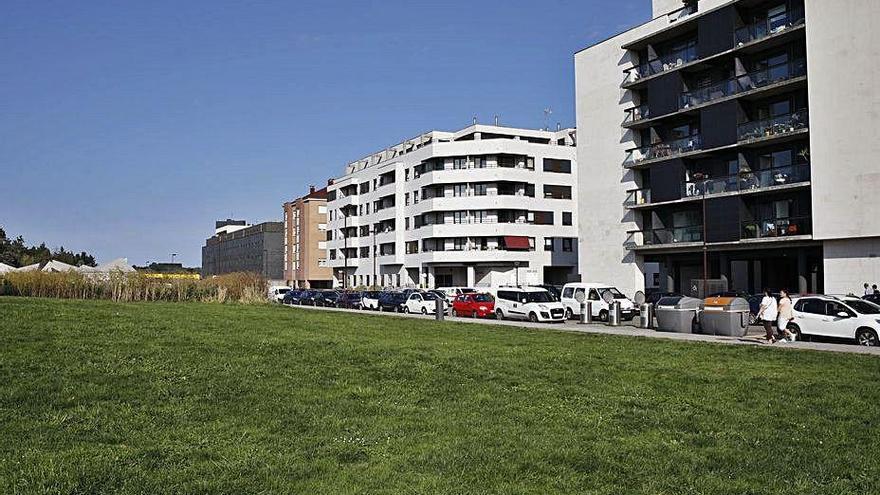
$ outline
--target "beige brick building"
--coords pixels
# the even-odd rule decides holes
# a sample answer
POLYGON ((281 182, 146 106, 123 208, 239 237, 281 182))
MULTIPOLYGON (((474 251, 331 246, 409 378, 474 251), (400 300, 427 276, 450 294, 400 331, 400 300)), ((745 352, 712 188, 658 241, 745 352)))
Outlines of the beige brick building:
POLYGON ((331 288, 332 272, 326 261, 327 199, 327 188, 317 190, 311 185, 307 195, 283 204, 284 216, 284 276, 287 283, 294 287, 303 288, 331 288))

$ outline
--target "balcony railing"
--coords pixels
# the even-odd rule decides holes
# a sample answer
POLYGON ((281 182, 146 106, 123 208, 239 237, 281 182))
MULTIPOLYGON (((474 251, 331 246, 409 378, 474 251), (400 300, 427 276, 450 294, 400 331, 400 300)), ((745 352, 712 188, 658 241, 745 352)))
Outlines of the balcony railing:
POLYGON ((801 7, 788 12, 785 16, 772 19, 765 20, 740 28, 735 31, 735 44, 739 46, 756 41, 781 32, 792 27, 804 24, 805 20, 804 10, 801 7))
POLYGON ((776 186, 806 182, 810 180, 810 165, 805 163, 751 172, 742 172, 738 174, 712 179, 686 182, 682 185, 682 198, 700 197, 704 194, 710 195, 734 192, 749 192, 776 186))
POLYGON ((696 46, 688 46, 690 47, 671 52, 627 70, 628 76, 626 83, 633 83, 640 79, 674 69, 680 66, 695 60, 698 58, 696 46))
POLYGON ((742 228, 741 239, 755 239, 798 236, 811 234, 811 217, 791 217, 742 222, 742 228))
POLYGON ((651 117, 648 105, 640 105, 642 106, 633 107, 626 110, 627 116, 624 122, 624 124, 636 122, 647 119, 651 117))
POLYGON ((803 58, 793 61, 775 65, 768 68, 726 80, 705 88, 701 88, 683 93, 680 100, 680 109, 684 109, 756 89, 806 75, 806 62, 803 58))
POLYGON ((738 141, 748 141, 762 139, 804 130, 808 127, 808 111, 805 109, 793 113, 773 118, 750 122, 738 125, 738 141))
POLYGON ((639 231, 631 231, 624 245, 629 248, 645 246, 656 246, 671 245, 685 243, 697 243, 702 242, 703 237, 702 226, 689 226, 685 227, 668 228, 639 231))
POLYGON ((670 141, 652 144, 652 145, 631 150, 624 164, 627 167, 635 165, 646 161, 672 157, 701 149, 702 145, 701 134, 693 134, 693 135, 670 141))
POLYGON ((642 188, 628 191, 628 195, 624 203, 625 206, 635 206, 647 204, 651 203, 651 190, 647 188, 642 188))

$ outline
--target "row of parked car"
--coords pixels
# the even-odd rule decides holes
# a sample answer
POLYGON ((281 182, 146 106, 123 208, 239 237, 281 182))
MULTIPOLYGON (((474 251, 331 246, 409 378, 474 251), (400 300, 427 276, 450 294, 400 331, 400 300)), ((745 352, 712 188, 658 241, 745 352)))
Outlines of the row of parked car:
POLYGON ((593 317, 603 321, 607 320, 610 306, 606 301, 606 293, 621 303, 624 320, 636 317, 637 310, 633 302, 614 287, 606 284, 573 283, 562 286, 509 286, 480 289, 464 287, 449 287, 430 290, 410 289, 374 291, 305 290, 276 287, 269 294, 278 301, 290 305, 298 305, 428 314, 436 314, 437 300, 441 301, 444 313, 479 318, 522 319, 537 322, 561 322, 581 315, 579 298, 591 300, 593 317))

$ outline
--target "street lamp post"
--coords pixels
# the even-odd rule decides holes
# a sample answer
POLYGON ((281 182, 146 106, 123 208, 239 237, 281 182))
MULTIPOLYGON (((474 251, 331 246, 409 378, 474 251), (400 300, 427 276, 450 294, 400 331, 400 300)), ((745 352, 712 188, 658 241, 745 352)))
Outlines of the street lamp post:
POLYGON ((343 231, 344 249, 343 255, 344 259, 343 284, 343 289, 347 288, 348 257, 348 248, 347 223, 348 215, 344 213, 343 215, 344 225, 343 231))
POLYGON ((378 287, 377 280, 377 266, 376 239, 377 229, 374 224, 372 227, 371 225, 372 243, 373 273, 372 280, 372 284, 374 287, 378 287))
POLYGON ((702 297, 705 298, 708 294, 708 257, 707 234, 707 201, 706 197, 708 185, 708 179, 703 177, 702 186, 702 236, 703 271, 702 284, 702 297))

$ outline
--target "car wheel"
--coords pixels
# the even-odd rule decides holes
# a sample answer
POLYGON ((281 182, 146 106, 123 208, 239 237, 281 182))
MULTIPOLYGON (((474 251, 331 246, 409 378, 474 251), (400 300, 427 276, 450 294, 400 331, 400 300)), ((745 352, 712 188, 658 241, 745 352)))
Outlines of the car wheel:
POLYGON ((501 309, 497 309, 495 312, 496 317, 498 320, 502 320, 504 319, 504 315, 502 310, 501 309))
POLYGON ((537 323, 538 321, 538 317, 536 313, 535 312, 531 312, 530 314, 529 312, 529 321, 533 323, 537 323))
POLYGON ((475 319, 478 318, 478 313, 475 309, 474 311, 472 311, 471 317, 475 319))
POLYGON ((807 341, 810 339, 806 336, 802 335, 800 328, 797 324, 789 323, 787 328, 794 336, 796 341, 807 341))
POLYGON ((573 317, 573 313, 571 309, 570 308, 566 308, 565 315, 565 319, 568 320, 572 319, 573 317))
POLYGON ((873 347, 880 346, 880 341, 877 334, 873 329, 867 328, 860 328, 856 333, 856 339, 859 345, 868 346, 873 347))
POLYGON ((451 316, 455 317, 459 317, 458 311, 453 308, 451 311, 451 316))
POLYGON ((599 313, 599 320, 603 322, 607 322, 608 320, 608 311, 606 310, 601 310, 599 313))
POLYGON ((427 315, 428 313, 426 308, 424 307, 422 307, 421 310, 422 315, 427 315))
POLYGON ((404 306, 403 308, 403 312, 406 314, 410 314, 410 310, 408 306, 404 306))

